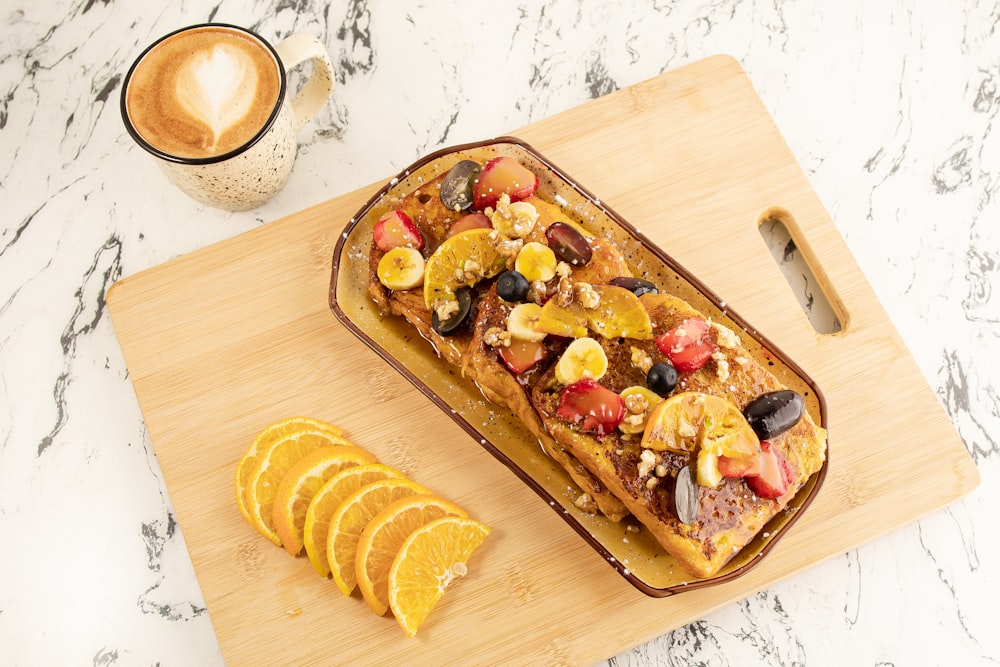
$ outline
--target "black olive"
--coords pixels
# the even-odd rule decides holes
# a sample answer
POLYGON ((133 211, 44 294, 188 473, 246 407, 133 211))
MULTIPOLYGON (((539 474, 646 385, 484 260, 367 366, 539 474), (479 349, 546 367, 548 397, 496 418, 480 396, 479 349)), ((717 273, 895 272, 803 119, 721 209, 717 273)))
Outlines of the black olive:
POLYGON ((432 313, 432 327, 434 331, 443 336, 449 336, 455 334, 464 322, 468 319, 472 303, 472 296, 471 289, 467 287, 461 287, 456 291, 455 296, 459 305, 458 311, 445 320, 441 321, 436 312, 432 313))
POLYGON ((771 439, 793 427, 803 416, 805 408, 803 397, 795 391, 789 390, 781 390, 760 395, 745 407, 743 414, 761 441, 771 439))
POLYGON ((649 389, 662 396, 666 396, 676 387, 678 380, 678 373, 673 365, 668 362, 656 362, 650 369, 647 374, 646 382, 649 389))
POLYGON ((473 203, 473 187, 481 169, 479 164, 470 160, 462 160, 453 166, 442 181, 440 189, 440 198, 445 207, 454 211, 460 211, 470 208, 473 203))
POLYGON ((674 504, 677 516, 681 523, 688 524, 694 523, 697 519, 699 505, 698 488, 691 466, 687 465, 680 470, 676 478, 674 490, 674 504))
POLYGON ((517 302, 524 301, 527 297, 530 285, 525 276, 519 272, 514 270, 507 270, 499 276, 496 284, 497 292, 501 299, 508 302, 517 302))
POLYGON ((630 277, 617 277, 610 280, 609 284, 627 289, 637 296, 640 296, 647 293, 658 293, 658 287, 653 283, 645 279, 630 277))

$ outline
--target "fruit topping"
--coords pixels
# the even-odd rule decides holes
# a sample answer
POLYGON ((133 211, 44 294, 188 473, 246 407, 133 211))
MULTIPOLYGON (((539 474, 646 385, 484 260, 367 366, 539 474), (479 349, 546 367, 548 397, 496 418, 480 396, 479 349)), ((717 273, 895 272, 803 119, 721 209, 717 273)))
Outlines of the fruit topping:
POLYGON ((448 229, 447 237, 453 236, 461 232, 473 229, 479 229, 483 228, 488 229, 492 228, 492 224, 489 218, 485 215, 481 213, 469 213, 451 224, 448 229))
POLYGON ((762 455, 759 453, 748 457, 734 458, 719 455, 717 464, 720 472, 724 477, 731 478, 736 478, 750 476, 756 476, 760 474, 762 467, 762 455))
POLYGON ((376 246, 385 253, 397 247, 406 246, 422 250, 425 244, 424 237, 408 215, 400 210, 392 210, 382 215, 373 227, 373 236, 376 246))
POLYGON ((805 408, 803 396, 794 391, 788 389, 761 394, 744 408, 743 414, 760 439, 771 439, 793 427, 803 416, 805 408))
POLYGON ((500 196, 490 217, 491 225, 500 233, 513 239, 522 239, 531 234, 539 217, 539 213, 532 203, 525 201, 511 202, 510 196, 505 193, 500 196))
POLYGON ((376 273, 381 283, 386 287, 392 290, 406 290, 416 288, 424 282, 425 274, 425 262, 421 254, 417 249, 406 246, 401 246, 389 250, 378 262, 376 273))
POLYGON ((538 281, 547 282, 556 276, 557 259, 551 248, 539 242, 529 242, 522 247, 515 261, 515 269, 523 275, 530 282, 538 281))
POLYGON ((446 317, 442 319, 437 311, 432 313, 432 327, 434 331, 443 336, 449 336, 455 334, 466 321, 470 314, 472 302, 472 295, 470 287, 461 287, 455 291, 455 297, 458 305, 457 309, 452 308, 446 317))
POLYGON ((713 488, 722 480, 722 475, 718 466, 718 454, 711 450, 702 448, 698 451, 697 458, 697 471, 696 478, 698 485, 713 488))
POLYGON ((657 362, 652 365, 648 371, 646 380, 648 388, 661 396, 665 396, 674 390, 678 381, 678 374, 673 365, 668 362, 657 362))
POLYGON ((697 519, 699 504, 699 492, 690 466, 684 466, 678 473, 675 481, 674 494, 674 504, 676 516, 681 523, 688 524, 694 523, 697 519))
POLYGON ((759 440, 737 407, 725 398, 699 392, 683 392, 672 396, 655 406, 650 415, 641 444, 642 448, 670 451, 676 453, 692 453, 700 448, 716 454, 736 458, 751 456, 760 450, 759 440))
POLYGON ((637 296, 641 296, 647 293, 659 293, 658 287, 653 283, 644 279, 624 276, 614 278, 609 281, 609 284, 627 289, 637 296))
POLYGON ((444 206, 453 211, 465 210, 472 206, 474 199, 473 189, 477 177, 481 170, 481 166, 476 162, 469 160, 462 160, 452 167, 441 182, 440 197, 444 206))
POLYGON ((472 229, 457 234, 445 240, 427 260, 424 284, 424 297, 427 308, 433 311, 439 303, 453 301, 455 290, 462 286, 473 286, 482 279, 491 278, 504 270, 506 260, 498 251, 490 229, 472 229))
POLYGON ((592 250, 586 238, 575 228, 563 222, 554 222, 545 231, 545 236, 549 246, 559 260, 564 261, 576 267, 584 266, 589 263, 592 257, 592 250))
POLYGON ((524 301, 527 297, 530 285, 529 281, 519 272, 512 269, 501 274, 498 278, 496 285, 498 296, 505 301, 510 302, 519 302, 524 301))
POLYGON ((530 302, 516 305, 509 314, 507 320, 507 330, 514 339, 540 342, 547 335, 536 327, 541 314, 542 307, 537 304, 530 302))
POLYGON ((687 318, 679 325, 656 338, 656 345, 679 372, 692 372, 702 367, 718 349, 715 343, 709 335, 709 328, 707 322, 700 318, 687 318))
POLYGON ((643 432, 652 408, 663 400, 660 396, 646 387, 635 385, 625 389, 621 393, 626 409, 626 415, 618 427, 621 432, 628 434, 635 434, 643 432))
POLYGON ((543 304, 537 327, 540 331, 557 336, 575 338, 584 338, 587 334, 587 316, 584 307, 575 300, 564 306, 560 304, 558 299, 552 298, 543 304))
POLYGON ((638 339, 649 339, 652 334, 652 325, 647 310, 634 294, 622 288, 608 285, 593 285, 592 289, 599 295, 600 301, 596 307, 587 309, 586 312, 591 330, 606 338, 615 338, 624 337, 638 339))
POLYGON ((746 482, 750 489, 760 498, 773 499, 781 497, 788 491, 793 479, 793 474, 789 464, 781 452, 768 441, 761 441, 761 469, 759 475, 745 477, 746 482))
POLYGON ((625 413, 624 402, 620 395, 604 387, 592 378, 584 378, 566 387, 560 394, 559 404, 556 414, 565 421, 579 425, 580 429, 587 432, 593 432, 600 436, 606 435, 614 431, 621 422, 625 413))
POLYGON ((515 374, 519 374, 531 369, 548 355, 543 342, 512 339, 509 345, 497 347, 497 352, 507 367, 515 374))
POLYGON ((495 206, 501 194, 508 194, 512 202, 524 200, 531 196, 537 191, 539 183, 537 176, 530 170, 513 158, 502 156, 492 159, 483 167, 473 185, 474 203, 476 209, 481 210, 495 206))
POLYGON ((608 359, 604 350, 598 341, 592 338, 585 337, 576 339, 566 348, 556 364, 554 371, 556 379, 562 384, 569 385, 585 378, 600 380, 608 370, 608 359))

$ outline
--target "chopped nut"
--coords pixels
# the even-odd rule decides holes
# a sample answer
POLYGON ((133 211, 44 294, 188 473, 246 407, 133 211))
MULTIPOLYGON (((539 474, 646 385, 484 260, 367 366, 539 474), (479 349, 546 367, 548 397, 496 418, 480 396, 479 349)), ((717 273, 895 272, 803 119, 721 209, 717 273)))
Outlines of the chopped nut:
POLYGON ((649 402, 644 395, 636 393, 634 394, 630 394, 624 397, 624 404, 629 413, 636 415, 643 415, 649 407, 649 402))
POLYGON ((664 477, 668 475, 669 471, 666 465, 661 463, 656 466, 654 472, 657 477, 664 477))
POLYGON ((510 332, 500 327, 489 327, 484 333, 483 338, 483 342, 487 345, 494 347, 508 347, 511 342, 512 336, 510 332))
POLYGON ((556 275, 562 278, 568 277, 571 273, 572 269, 571 265, 564 261, 558 261, 556 268, 556 275))
POLYGON ((564 277, 560 279, 556 293, 554 297, 558 306, 566 307, 573 303, 574 296, 573 283, 569 278, 564 277))
POLYGON ((633 426, 640 426, 645 420, 645 413, 634 413, 626 416, 622 419, 623 423, 626 423, 633 426))
POLYGON ((651 477, 646 481, 645 485, 648 490, 655 489, 659 482, 659 477, 651 477))
POLYGON ((453 299, 451 300, 442 300, 435 303, 434 310, 440 320, 445 321, 460 310, 460 306, 457 299, 453 299))
POLYGON ((641 370, 645 373, 648 373, 653 364, 652 357, 646 352, 634 346, 630 347, 631 357, 631 362, 632 366, 641 370))
POLYGON ((730 329, 724 325, 709 321, 709 325, 717 331, 717 341, 720 346, 724 348, 734 349, 739 347, 740 343, 739 337, 730 329))
POLYGON ((597 513, 598 508, 592 497, 587 493, 582 493, 574 502, 574 506, 589 513, 597 513))
POLYGON ((655 452, 645 448, 640 455, 640 462, 638 465, 638 475, 641 477, 648 475, 651 470, 653 470, 657 462, 655 452))
POLYGON ((506 258, 516 258, 516 257, 525 243, 522 239, 510 239, 498 235, 498 239, 495 246, 498 254, 506 258))
POLYGON ((499 198, 495 209, 490 216, 494 229, 507 236, 515 238, 522 238, 526 236, 532 231, 539 216, 535 206, 528 202, 519 202, 511 203, 509 195, 504 193, 499 198))
POLYGON ((728 360, 725 354, 721 352, 715 352, 710 356, 717 362, 716 374, 719 380, 725 382, 729 377, 729 365, 728 360))
POLYGON ((741 355, 734 358, 734 361, 741 366, 744 366, 748 364, 750 360, 746 357, 745 357, 741 355))
POLYGON ((574 286, 577 300, 587 309, 595 309, 600 306, 601 301, 599 293, 588 283, 584 282, 577 282, 574 286))
POLYGON ((541 304, 544 302, 547 295, 547 287, 544 281, 538 280, 534 280, 529 286, 527 298, 534 303, 541 304))

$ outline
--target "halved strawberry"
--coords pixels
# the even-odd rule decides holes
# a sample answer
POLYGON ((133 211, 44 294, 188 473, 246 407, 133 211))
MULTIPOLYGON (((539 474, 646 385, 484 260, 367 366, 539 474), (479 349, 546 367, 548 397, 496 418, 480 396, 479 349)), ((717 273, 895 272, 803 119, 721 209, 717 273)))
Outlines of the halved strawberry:
POLYGON ((492 224, 489 218, 483 213, 470 213, 457 220, 450 225, 446 236, 450 237, 456 234, 470 229, 485 228, 492 228, 492 224))
POLYGON ((624 401, 620 395, 601 385, 591 378, 584 378, 567 386, 561 393, 556 415, 571 423, 580 425, 581 430, 596 433, 599 437, 613 432, 621 422, 625 414, 624 401))
POLYGON ((655 341, 658 348, 671 362, 678 372, 691 372, 701 368, 718 349, 716 344, 709 335, 709 328, 707 323, 704 319, 695 317, 686 319, 678 326, 657 337, 655 341))
POLYGON ((721 455, 718 457, 717 464, 720 472, 724 477, 735 478, 751 476, 760 476, 762 468, 762 456, 759 454, 744 458, 732 458, 721 455))
POLYGON ((793 474, 790 466, 782 453, 767 441, 761 441, 761 469, 759 475, 745 477, 746 482, 750 489, 760 498, 772 499, 779 498, 787 492, 793 479, 793 474))
POLYGON ((547 355, 545 345, 541 342, 517 339, 512 339, 509 346, 501 346, 497 348, 498 354, 510 370, 516 374, 522 373, 533 367, 547 355))
POLYGON ((393 210, 384 214, 375 224, 373 230, 373 235, 376 246, 385 253, 394 248, 404 246, 422 250, 425 243, 424 237, 408 215, 401 210, 393 210))
POLYGON ((521 201, 531 196, 537 191, 539 184, 538 177, 530 170, 512 157, 501 156, 492 159, 484 166, 478 176, 473 189, 474 201, 474 208, 481 211, 487 207, 494 207, 501 194, 505 193, 509 195, 511 202, 521 201))

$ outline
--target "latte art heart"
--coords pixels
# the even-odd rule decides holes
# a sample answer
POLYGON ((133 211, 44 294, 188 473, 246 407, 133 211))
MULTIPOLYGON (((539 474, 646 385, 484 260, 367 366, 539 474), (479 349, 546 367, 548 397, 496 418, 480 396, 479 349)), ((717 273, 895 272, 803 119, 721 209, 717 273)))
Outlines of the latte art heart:
POLYGON ((209 52, 195 54, 182 65, 176 80, 177 98, 181 106, 191 117, 207 126, 214 135, 213 148, 226 131, 242 123, 253 108, 256 99, 258 78, 252 59, 243 51, 221 43, 213 46, 209 52))

